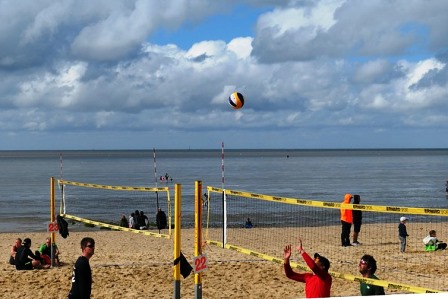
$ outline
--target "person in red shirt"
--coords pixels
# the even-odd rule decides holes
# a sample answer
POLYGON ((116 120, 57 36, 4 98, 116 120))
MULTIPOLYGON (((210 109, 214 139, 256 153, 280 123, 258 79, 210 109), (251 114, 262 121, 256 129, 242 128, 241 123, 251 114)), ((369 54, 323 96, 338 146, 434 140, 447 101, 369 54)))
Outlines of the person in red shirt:
POLYGON ((284 249, 284 268, 286 276, 287 277, 293 280, 305 283, 305 292, 306 298, 321 298, 330 297, 330 294, 332 282, 332 278, 328 271, 330 267, 330 263, 328 259, 315 252, 314 260, 303 250, 301 238, 298 238, 297 250, 313 273, 298 273, 293 271, 290 265, 291 249, 291 245, 286 245, 284 249))

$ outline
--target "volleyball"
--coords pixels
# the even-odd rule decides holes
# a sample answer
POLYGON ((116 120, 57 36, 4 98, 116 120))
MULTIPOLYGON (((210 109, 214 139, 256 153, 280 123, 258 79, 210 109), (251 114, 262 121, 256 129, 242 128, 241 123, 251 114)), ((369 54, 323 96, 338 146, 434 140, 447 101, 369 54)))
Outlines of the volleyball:
POLYGON ((244 98, 242 94, 238 92, 233 92, 229 97, 229 102, 231 106, 235 109, 239 109, 243 107, 244 103, 244 98))

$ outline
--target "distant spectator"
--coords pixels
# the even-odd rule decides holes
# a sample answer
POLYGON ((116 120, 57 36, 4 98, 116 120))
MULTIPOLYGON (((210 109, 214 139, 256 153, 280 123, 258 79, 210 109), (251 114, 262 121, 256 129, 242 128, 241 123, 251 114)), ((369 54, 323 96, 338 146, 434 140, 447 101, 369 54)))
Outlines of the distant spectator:
POLYGON ((429 233, 430 234, 423 239, 423 244, 424 242, 427 251, 440 250, 438 249, 442 250, 446 249, 447 245, 447 243, 445 243, 437 239, 436 232, 435 230, 430 230, 429 233))
POLYGON ((129 228, 134 228, 135 224, 134 226, 135 217, 135 214, 133 213, 132 212, 129 218, 129 228))
POLYGON ((133 218, 133 227, 131 227, 138 230, 139 228, 138 218, 140 214, 139 210, 135 210, 133 218))
POLYGON ((125 215, 123 214, 121 219, 120 220, 120 227, 124 227, 128 228, 129 227, 129 223, 125 215))
POLYGON ((11 248, 10 253, 9 263, 12 265, 15 265, 15 258, 18 250, 22 245, 22 240, 21 238, 17 238, 11 248))
POLYGON ((399 222, 398 228, 400 244, 400 252, 403 253, 405 252, 407 243, 407 237, 409 236, 407 232, 406 224, 409 218, 403 217, 400 218, 400 224, 399 222))
MULTIPOLYGON (((360 210, 352 210, 353 228, 353 240, 352 245, 357 246, 361 244, 358 240, 358 238, 362 223, 362 211, 360 210)), ((353 198, 353 204, 360 204, 360 195, 354 195, 353 198)))
MULTIPOLYGON (((375 279, 379 279, 374 275, 377 269, 376 260, 370 255, 364 255, 361 259, 359 263, 359 271, 364 278, 375 279)), ((362 296, 379 295, 385 295, 384 288, 379 286, 368 284, 364 282, 360 282, 360 291, 362 296)))
POLYGON ((159 234, 162 229, 166 229, 167 225, 167 218, 165 212, 160 208, 158 208, 158 211, 156 215, 156 224, 159 231, 159 234))
POLYGON ((253 228, 253 225, 250 219, 251 218, 247 218, 247 220, 245 224, 245 228, 253 228))
POLYGON ((144 213, 143 211, 140 211, 140 213, 137 219, 139 228, 141 230, 147 229, 147 228, 148 222, 149 224, 148 218, 144 213))
MULTIPOLYGON (((353 220, 352 211, 351 209, 340 208, 341 219, 341 224, 342 228, 341 235, 341 243, 343 247, 351 246, 350 237, 350 232, 353 220)), ((343 204, 350 204, 351 200, 354 197, 349 193, 345 194, 343 204)))
POLYGON ((208 205, 208 194, 206 193, 204 193, 202 200, 202 205, 205 209, 208 205))

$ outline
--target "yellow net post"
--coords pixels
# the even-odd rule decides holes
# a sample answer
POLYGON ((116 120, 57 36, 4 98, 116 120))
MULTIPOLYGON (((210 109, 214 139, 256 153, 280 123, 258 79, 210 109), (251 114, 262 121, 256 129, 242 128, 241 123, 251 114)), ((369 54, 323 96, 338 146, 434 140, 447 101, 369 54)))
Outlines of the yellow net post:
MULTIPOLYGON (((55 219, 55 191, 54 187, 55 181, 54 177, 51 177, 50 182, 50 223, 54 223, 55 219)), ((55 250, 54 251, 55 241, 55 234, 53 230, 51 232, 51 267, 55 267, 55 258, 54 254, 55 250)))
MULTIPOLYGON (((202 256, 202 181, 196 181, 195 184, 195 248, 194 253, 195 251, 195 257, 202 256)), ((195 283, 195 299, 202 299, 202 273, 195 273, 194 279, 195 283)))
MULTIPOLYGON (((174 188, 175 194, 174 201, 175 199, 174 208, 174 260, 180 257, 181 239, 181 185, 176 183, 174 188)), ((174 266, 174 299, 180 299, 180 262, 174 266)))

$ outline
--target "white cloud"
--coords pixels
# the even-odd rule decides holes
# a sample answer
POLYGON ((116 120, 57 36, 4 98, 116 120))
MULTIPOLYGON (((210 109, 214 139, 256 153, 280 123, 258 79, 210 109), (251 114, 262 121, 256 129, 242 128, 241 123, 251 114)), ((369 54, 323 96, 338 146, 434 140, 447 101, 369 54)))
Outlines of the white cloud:
MULTIPOLYGON (((448 91, 446 56, 448 29, 445 25, 448 2, 432 0, 430 4, 419 1, 283 1, 157 1, 68 1, 58 2, 42 0, 12 2, 0 0, 0 106, 4 112, 0 112, 0 137, 14 136, 17 140, 31 131, 46 134, 66 133, 82 131, 93 136, 91 140, 79 140, 86 148, 103 147, 94 136, 99 132, 127 132, 131 138, 135 137, 135 147, 144 146, 138 134, 147 133, 154 140, 181 140, 185 143, 167 143, 165 147, 181 147, 190 142, 185 135, 198 137, 203 147, 213 147, 212 140, 232 139, 236 129, 246 139, 233 141, 243 147, 261 143, 267 147, 292 147, 304 144, 296 141, 295 134, 310 136, 308 140, 313 146, 321 135, 317 131, 334 132, 333 139, 326 137, 322 144, 340 146, 337 134, 357 127, 387 134, 389 127, 412 129, 417 126, 427 128, 426 135, 437 125, 439 130, 448 129, 448 119, 439 111, 446 111, 448 91), (250 9, 250 5, 266 8, 255 23, 251 24, 255 36, 225 30, 226 38, 201 38, 203 32, 195 27, 214 18, 222 18, 234 7, 250 9), (185 50, 177 45, 178 39, 158 45, 153 34, 175 32, 183 27, 182 34, 195 33, 191 48, 185 50), (228 97, 232 91, 242 92, 246 100, 245 107, 237 112, 229 108, 228 97), (289 132, 283 144, 272 145, 265 135, 274 136, 279 128, 289 132)), ((209 24, 208 32, 217 32, 222 29, 209 24)), ((0 149, 9 139, 3 139, 0 149)))
POLYGON ((424 75, 428 73, 428 71, 436 69, 437 70, 443 69, 442 68, 446 65, 438 61, 433 58, 430 59, 422 60, 415 64, 405 63, 409 70, 409 72, 407 76, 407 80, 406 84, 408 88, 409 87, 414 84, 418 83, 418 81, 422 79, 424 75))
POLYGON ((229 42, 227 46, 228 50, 236 54, 239 59, 244 59, 249 57, 251 53, 252 49, 252 45, 251 45, 253 38, 249 37, 239 37, 241 38, 236 38, 229 42))

